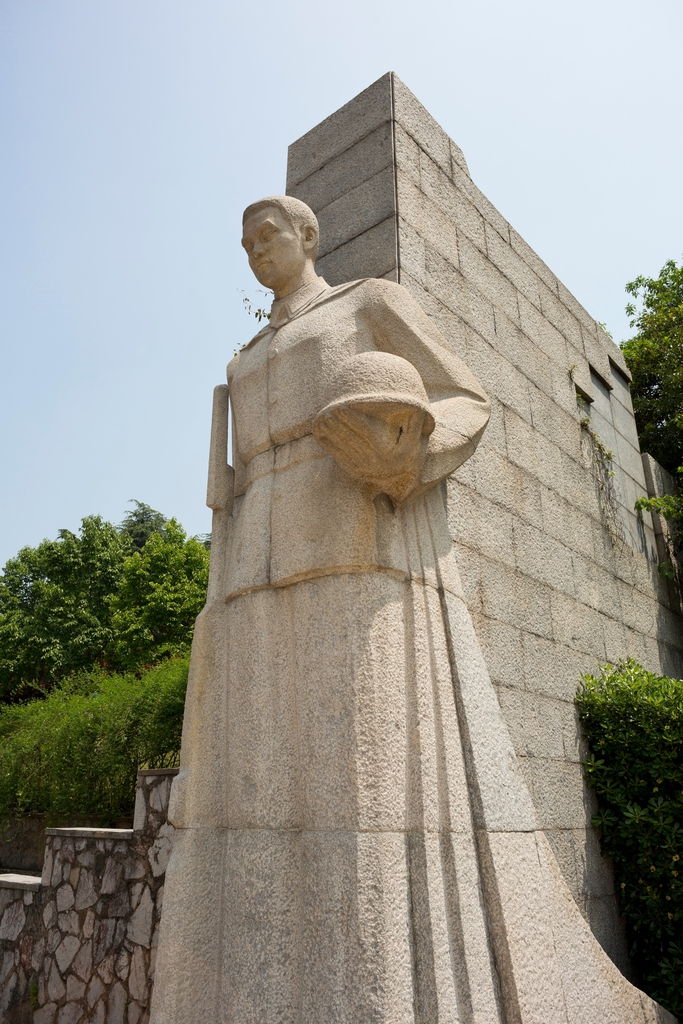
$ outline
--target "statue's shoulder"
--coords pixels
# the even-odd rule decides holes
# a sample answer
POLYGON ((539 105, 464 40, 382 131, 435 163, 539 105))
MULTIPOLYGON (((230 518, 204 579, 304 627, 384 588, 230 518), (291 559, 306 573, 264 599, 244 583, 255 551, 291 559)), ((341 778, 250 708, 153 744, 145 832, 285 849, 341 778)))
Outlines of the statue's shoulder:
POLYGON ((348 301, 360 306, 368 306, 390 304, 410 296, 404 287, 394 282, 381 278, 362 278, 333 287, 321 297, 321 301, 348 301))

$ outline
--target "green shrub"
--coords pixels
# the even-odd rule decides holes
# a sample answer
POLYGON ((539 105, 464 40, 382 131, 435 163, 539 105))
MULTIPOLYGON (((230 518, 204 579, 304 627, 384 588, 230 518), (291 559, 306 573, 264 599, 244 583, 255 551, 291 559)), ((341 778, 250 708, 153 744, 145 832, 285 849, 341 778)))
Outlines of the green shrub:
POLYGON ((584 764, 589 783, 597 792, 600 812, 592 821, 601 831, 603 852, 614 861, 621 910, 626 922, 633 964, 646 991, 677 1016, 683 1016, 683 681, 649 673, 630 658, 616 667, 604 666, 599 677, 585 676, 576 698, 585 732, 593 752, 584 764))
POLYGON ((118 816, 132 813, 138 767, 167 767, 177 765, 189 661, 187 653, 136 676, 108 675, 101 671, 71 678, 58 686, 48 697, 0 708, 0 824, 31 811, 44 812, 51 823, 64 822, 74 817, 99 820, 106 825, 113 824, 118 816))

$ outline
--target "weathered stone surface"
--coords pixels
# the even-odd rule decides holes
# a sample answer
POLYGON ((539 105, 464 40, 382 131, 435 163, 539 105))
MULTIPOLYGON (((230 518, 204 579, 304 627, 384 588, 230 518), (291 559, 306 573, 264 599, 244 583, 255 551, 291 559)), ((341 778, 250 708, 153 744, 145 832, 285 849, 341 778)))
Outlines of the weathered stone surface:
POLYGON ((132 958, 128 986, 131 997, 141 1003, 146 1002, 148 987, 148 972, 147 955, 141 946, 136 946, 132 958))
POLYGON ((72 964, 72 970, 85 982, 89 981, 92 971, 92 941, 85 941, 81 947, 72 964))
POLYGON ((91 1009, 100 997, 106 990, 103 982, 99 976, 94 975, 88 986, 86 996, 87 1006, 91 1009))
POLYGON ((0 920, 0 939, 4 939, 12 941, 16 941, 20 934, 24 926, 26 918, 24 905, 22 900, 17 900, 6 908, 0 920))
POLYGON ((126 990, 119 980, 117 981, 110 991, 108 998, 108 1003, 107 1024, 124 1024, 125 1018, 126 1000, 126 990))
POLYGON ((35 1011, 33 1017, 33 1024, 53 1024, 55 1018, 57 1007, 55 1003, 48 1003, 41 1008, 35 1011))
POLYGON ((69 910, 74 904, 74 893, 70 884, 64 884, 58 888, 56 895, 57 912, 63 912, 69 910))
POLYGON ((80 939, 76 936, 66 936, 60 943, 55 952, 55 958, 62 973, 69 967, 80 947, 80 939))
POLYGON ((57 965, 53 960, 51 965, 47 982, 47 993, 50 1000, 57 1002, 63 999, 66 993, 66 989, 58 970, 57 965))
POLYGON ((137 908, 133 914, 128 925, 127 934, 131 942, 144 946, 149 947, 150 943, 153 923, 153 905, 151 895, 149 888, 145 888, 137 908))
POLYGON ((57 1024, 77 1024, 83 1015, 83 1011, 81 1005, 75 1002, 69 1002, 60 1008, 57 1015, 57 1024))

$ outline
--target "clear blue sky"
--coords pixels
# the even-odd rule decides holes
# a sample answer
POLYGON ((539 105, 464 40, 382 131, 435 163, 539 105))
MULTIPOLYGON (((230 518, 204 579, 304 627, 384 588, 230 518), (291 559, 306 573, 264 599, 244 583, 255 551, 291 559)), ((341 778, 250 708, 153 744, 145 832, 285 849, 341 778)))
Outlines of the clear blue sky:
POLYGON ((346 0, 344 4, 153 0, 4 0, 0 6, 0 348, 0 566, 24 544, 34 544, 94 512, 119 522, 133 497, 180 519, 191 534, 211 528, 204 500, 211 393, 232 353, 255 329, 242 307, 239 289, 256 294, 239 244, 241 211, 250 200, 284 190, 287 145, 387 71, 394 70, 463 149, 475 181, 597 319, 606 322, 618 341, 627 336, 624 283, 640 273, 656 275, 664 261, 683 254, 683 105, 681 101, 682 7, 679 0, 479 0, 465 4, 457 0, 346 0))

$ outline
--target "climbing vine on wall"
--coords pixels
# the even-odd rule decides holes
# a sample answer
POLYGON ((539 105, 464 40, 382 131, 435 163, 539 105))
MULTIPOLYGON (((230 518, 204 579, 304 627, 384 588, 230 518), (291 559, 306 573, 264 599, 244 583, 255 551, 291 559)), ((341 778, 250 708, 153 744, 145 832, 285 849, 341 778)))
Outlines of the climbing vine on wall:
POLYGON ((588 406, 584 398, 577 393, 577 402, 580 413, 580 428, 587 445, 592 473, 595 483, 602 518, 613 546, 624 541, 623 525, 620 518, 618 498, 614 482, 613 453, 604 443, 597 432, 592 429, 588 406))

